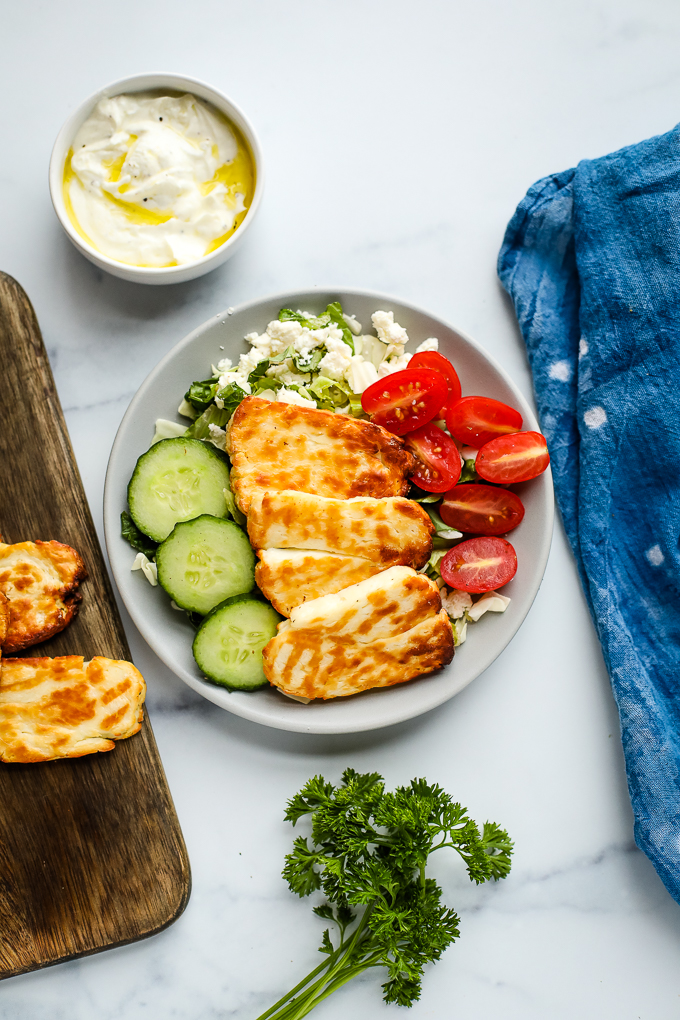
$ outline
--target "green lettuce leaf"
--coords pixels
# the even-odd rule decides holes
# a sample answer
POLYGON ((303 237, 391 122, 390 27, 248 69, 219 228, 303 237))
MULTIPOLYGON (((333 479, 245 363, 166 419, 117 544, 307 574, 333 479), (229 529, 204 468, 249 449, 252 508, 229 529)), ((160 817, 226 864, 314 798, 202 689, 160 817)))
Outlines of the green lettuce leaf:
POLYGON ((232 414, 226 409, 220 409, 213 403, 194 421, 185 434, 187 438, 203 440, 209 439, 210 435, 209 425, 214 425, 224 429, 232 414))
POLYGON ((480 480, 480 478, 475 469, 475 459, 467 459, 469 460, 464 460, 458 484, 476 482, 480 480))
POLYGON ((331 318, 327 313, 317 317, 304 317, 301 312, 295 312, 288 308, 280 309, 279 316, 279 321, 297 321, 304 327, 311 329, 320 329, 330 324, 331 318))
POLYGON ((229 383, 217 392, 216 396, 220 398, 224 404, 224 410, 228 412, 228 416, 227 420, 229 420, 238 406, 247 395, 243 389, 237 383, 229 383))
POLYGON ((213 401, 219 387, 219 383, 213 379, 199 381, 194 381, 188 390, 185 394, 185 400, 189 403, 199 412, 204 411, 213 401))
POLYGON ((137 527, 127 511, 121 512, 121 535, 136 551, 144 553, 150 560, 154 560, 158 543, 142 533, 137 527))
POLYGON ((312 398, 316 401, 319 408, 334 410, 338 407, 345 407, 350 400, 351 392, 345 382, 333 380, 327 377, 320 375, 310 384, 306 387, 312 398))
POLYGON ((340 302, 335 302, 328 305, 326 311, 335 325, 342 330, 344 342, 349 346, 353 354, 355 353, 354 341, 354 337, 343 317, 343 312, 340 302))

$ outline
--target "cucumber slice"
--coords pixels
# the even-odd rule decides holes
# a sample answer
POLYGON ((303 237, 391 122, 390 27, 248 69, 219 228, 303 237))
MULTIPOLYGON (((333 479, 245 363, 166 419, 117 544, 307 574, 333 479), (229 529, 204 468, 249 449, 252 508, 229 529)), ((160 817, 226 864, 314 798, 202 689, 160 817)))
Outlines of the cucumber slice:
POLYGON ((270 604, 247 595, 241 595, 227 600, 212 611, 201 624, 194 640, 192 649, 196 662, 203 673, 209 680, 233 690, 253 690, 267 684, 262 665, 262 649, 276 633, 277 625, 282 619, 270 604))
POLYGON ((193 519, 202 514, 209 514, 215 517, 226 517, 227 511, 223 489, 229 489, 229 468, 225 457, 214 447, 201 441, 182 437, 162 440, 156 443, 139 458, 128 487, 128 500, 131 517, 140 531, 158 542, 165 540, 178 522, 193 519))
POLYGON ((156 556, 159 583, 176 604, 184 609, 205 615, 227 598, 252 591, 254 585, 255 554, 244 531, 235 523, 209 515, 202 515, 190 521, 178 523, 169 536, 157 549, 156 556))

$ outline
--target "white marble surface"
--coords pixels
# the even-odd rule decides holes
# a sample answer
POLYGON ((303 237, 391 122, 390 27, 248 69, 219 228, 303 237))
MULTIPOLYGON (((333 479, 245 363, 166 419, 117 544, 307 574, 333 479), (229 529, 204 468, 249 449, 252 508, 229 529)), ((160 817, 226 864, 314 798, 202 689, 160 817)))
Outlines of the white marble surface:
MULTIPOLYGON (((506 223, 528 186, 540 176, 669 128, 678 120, 680 9, 672 0, 483 0, 475 5, 456 0, 253 1, 206 0, 196 7, 171 0, 95 5, 79 0, 57 5, 27 0, 3 9, 3 144, 0 150, 0 266, 25 286, 37 309, 95 520, 100 524, 104 470, 114 432, 131 396, 156 361, 191 328, 222 308, 272 291, 323 284, 367 287, 397 294, 451 320, 485 344, 529 394, 530 379, 513 317, 495 277, 495 259, 506 223), (268 162, 268 187, 259 219, 234 261, 195 283, 156 289, 124 283, 98 272, 71 248, 52 213, 46 184, 50 146, 63 119, 85 96, 107 80, 150 69, 176 70, 214 82, 243 106, 259 129, 268 162)), ((462 915, 462 938, 429 973, 413 1018, 533 1020, 670 1020, 680 1014, 680 912, 633 841, 617 719, 600 651, 559 525, 543 587, 520 634, 486 674, 444 707, 411 723, 373 734, 323 739, 270 731, 232 717, 187 690, 160 664, 126 620, 134 656, 148 679, 150 713, 193 864, 193 894, 185 914, 171 929, 143 943, 7 981, 0 988, 0 1017, 25 1020, 252 1019, 315 964, 319 923, 278 876, 292 833, 281 820, 284 801, 315 771, 336 779, 345 765, 382 771, 391 785, 421 774, 439 782, 480 817, 505 824, 518 844, 512 876, 495 888, 472 888, 450 861, 437 862, 446 900, 462 915)), ((402 1015, 382 1005, 375 976, 345 988, 315 1012, 320 1020, 402 1015)))

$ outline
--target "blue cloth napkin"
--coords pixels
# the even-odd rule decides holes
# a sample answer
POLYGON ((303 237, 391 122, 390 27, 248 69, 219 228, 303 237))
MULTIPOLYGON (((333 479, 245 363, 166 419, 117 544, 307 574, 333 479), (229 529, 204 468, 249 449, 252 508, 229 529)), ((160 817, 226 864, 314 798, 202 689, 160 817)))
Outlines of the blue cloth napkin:
POLYGON ((499 277, 512 298, 529 355, 541 424, 548 440, 559 506, 604 654, 618 708, 637 843, 651 860, 671 895, 680 900, 680 126, 666 134, 540 180, 528 192, 508 226, 498 263, 499 277))

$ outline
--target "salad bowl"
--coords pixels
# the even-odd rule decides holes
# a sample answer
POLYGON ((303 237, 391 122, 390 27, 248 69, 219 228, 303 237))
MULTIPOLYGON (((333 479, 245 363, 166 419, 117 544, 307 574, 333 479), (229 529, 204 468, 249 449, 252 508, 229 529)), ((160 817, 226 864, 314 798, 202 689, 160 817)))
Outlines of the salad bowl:
POLYGON ((192 381, 207 378, 211 365, 228 356, 235 364, 248 347, 243 337, 252 331, 262 332, 283 306, 320 314, 329 303, 338 301, 368 329, 373 311, 389 310, 409 334, 411 351, 426 338, 438 337, 440 352, 453 361, 465 394, 482 394, 510 404, 521 412, 525 429, 538 431, 538 424, 529 403, 498 363, 466 334, 421 309, 381 294, 356 289, 319 289, 285 293, 255 300, 214 316, 178 343, 150 373, 131 402, 114 441, 107 472, 104 499, 105 536, 112 571, 127 610, 143 637, 164 663, 191 688, 215 704, 242 717, 283 730, 326 734, 365 731, 392 725, 432 710, 458 693, 487 668, 510 642, 528 613, 540 585, 549 554, 553 523, 553 494, 550 470, 517 488, 527 510, 523 522, 511 533, 519 564, 516 576, 502 590, 512 601, 504 614, 488 613, 468 630, 467 642, 457 648, 452 663, 438 672, 387 688, 374 689, 351 697, 300 704, 267 687, 252 691, 230 691, 204 679, 191 653, 195 629, 185 614, 174 609, 164 591, 149 584, 141 571, 130 570, 136 554, 120 533, 120 513, 126 509, 127 485, 139 456, 149 448, 158 418, 183 422, 176 410, 192 381))

